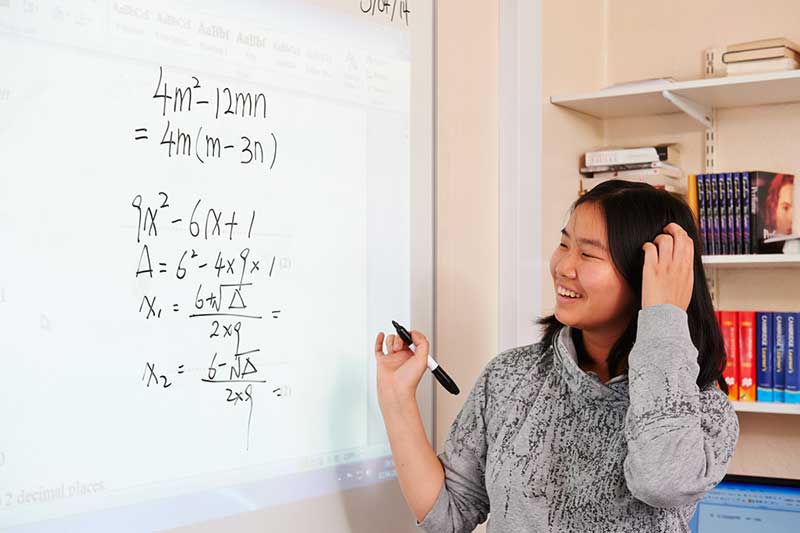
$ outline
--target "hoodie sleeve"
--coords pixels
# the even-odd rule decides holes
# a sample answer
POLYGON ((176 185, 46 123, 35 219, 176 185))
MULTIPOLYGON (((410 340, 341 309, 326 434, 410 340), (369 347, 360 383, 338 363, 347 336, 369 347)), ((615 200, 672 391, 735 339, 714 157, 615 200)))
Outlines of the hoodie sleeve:
POLYGON ((489 368, 487 367, 480 375, 468 398, 451 426, 443 451, 438 457, 443 466, 445 477, 445 482, 432 508, 422 521, 416 524, 425 531, 432 533, 450 533, 471 532, 479 524, 486 520, 489 512, 489 500, 485 485, 485 474, 487 447, 487 425, 485 419, 487 385, 489 368))
POLYGON ((624 464, 624 473, 628 488, 634 497, 651 506, 665 508, 694 504, 723 478, 737 442, 739 429, 737 416, 726 395, 714 386, 700 390, 696 383, 699 372, 697 360, 698 351, 691 341, 686 312, 673 304, 659 304, 639 310, 637 338, 629 356, 629 389, 630 403, 625 422, 625 435, 628 449, 624 464))

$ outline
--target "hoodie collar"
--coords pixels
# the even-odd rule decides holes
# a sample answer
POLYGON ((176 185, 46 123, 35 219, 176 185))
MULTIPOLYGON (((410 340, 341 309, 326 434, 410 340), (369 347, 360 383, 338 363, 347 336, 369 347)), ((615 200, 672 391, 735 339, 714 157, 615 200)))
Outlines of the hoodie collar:
POLYGON ((554 338, 553 347, 555 354, 555 361, 571 390, 589 399, 628 402, 627 378, 626 374, 619 375, 604 384, 594 372, 587 373, 578 366, 578 354, 572 335, 580 333, 570 326, 564 325, 554 338))

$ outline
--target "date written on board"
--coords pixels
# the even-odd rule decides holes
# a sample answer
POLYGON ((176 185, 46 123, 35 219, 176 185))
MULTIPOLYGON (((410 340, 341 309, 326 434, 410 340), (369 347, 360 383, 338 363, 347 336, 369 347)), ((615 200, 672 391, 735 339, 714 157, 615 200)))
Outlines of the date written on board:
POLYGON ((410 11, 408 8, 408 0, 360 0, 360 8, 362 13, 374 16, 383 16, 393 23, 396 19, 408 25, 410 11))

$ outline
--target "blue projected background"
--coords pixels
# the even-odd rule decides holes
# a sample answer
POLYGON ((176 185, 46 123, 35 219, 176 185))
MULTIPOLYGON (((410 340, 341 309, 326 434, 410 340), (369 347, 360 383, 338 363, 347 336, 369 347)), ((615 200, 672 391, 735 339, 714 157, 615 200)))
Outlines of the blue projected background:
POLYGON ((758 532, 783 533, 797 533, 800 529, 800 481, 772 480, 765 478, 730 477, 721 483, 707 494, 699 503, 695 514, 690 523, 692 533, 754 533, 758 532))

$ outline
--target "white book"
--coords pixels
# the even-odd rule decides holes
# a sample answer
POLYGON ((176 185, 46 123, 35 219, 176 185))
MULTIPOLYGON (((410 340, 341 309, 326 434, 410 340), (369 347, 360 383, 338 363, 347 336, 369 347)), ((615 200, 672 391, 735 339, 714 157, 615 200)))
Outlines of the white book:
POLYGON ((616 171, 598 172, 593 174, 592 179, 599 178, 610 178, 625 179, 635 177, 663 176, 672 179, 680 179, 684 177, 683 173, 680 169, 672 170, 673 169, 651 168, 652 169, 646 169, 626 170, 616 171))
POLYGON ((586 152, 585 157, 585 167, 608 165, 630 164, 663 161, 669 161, 674 163, 679 155, 678 148, 674 145, 660 145, 647 147, 620 149, 609 149, 586 152))
POLYGON ((669 172, 682 172, 678 166, 662 161, 656 162, 629 164, 613 165, 591 166, 589 167, 585 166, 580 168, 580 173, 590 175, 602 172, 607 172, 627 170, 646 169, 668 169, 669 172))
MULTIPOLYGON (((679 194, 686 195, 688 191, 688 187, 687 180, 670 178, 662 175, 652 176, 639 176, 624 177, 624 181, 647 183, 655 187, 664 189, 668 192, 679 194)), ((606 177, 602 178, 588 178, 585 177, 581 178, 581 188, 587 191, 599 184, 614 179, 623 179, 623 178, 606 177)))
POLYGON ((726 65, 728 76, 742 75, 747 74, 783 71, 796 69, 800 67, 797 61, 792 58, 786 57, 778 58, 730 63, 726 65))

